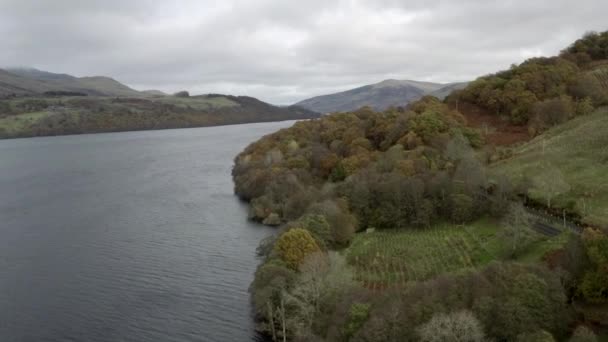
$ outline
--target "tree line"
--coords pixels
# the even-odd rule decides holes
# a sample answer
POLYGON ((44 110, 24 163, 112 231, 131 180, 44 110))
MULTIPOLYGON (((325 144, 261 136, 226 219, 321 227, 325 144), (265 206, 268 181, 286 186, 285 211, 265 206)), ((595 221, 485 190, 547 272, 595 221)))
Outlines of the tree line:
POLYGON ((465 102, 481 107, 491 114, 504 117, 513 123, 519 125, 528 125, 531 133, 535 135, 552 126, 566 121, 575 116, 588 114, 595 108, 608 104, 608 90, 591 70, 595 62, 608 60, 607 50, 608 32, 603 33, 590 33, 567 48, 559 56, 531 58, 519 65, 512 65, 510 69, 478 78, 464 89, 453 92, 447 99, 450 104, 457 107, 459 102, 465 102))

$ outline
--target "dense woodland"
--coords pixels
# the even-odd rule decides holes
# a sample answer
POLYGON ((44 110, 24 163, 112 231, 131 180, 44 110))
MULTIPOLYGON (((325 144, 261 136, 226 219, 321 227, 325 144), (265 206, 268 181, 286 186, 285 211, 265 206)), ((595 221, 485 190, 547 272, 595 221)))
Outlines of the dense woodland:
MULTIPOLYGON (((527 125, 532 136, 577 116, 583 116, 608 103, 606 90, 595 73, 602 61, 608 59, 608 33, 588 34, 556 57, 531 59, 504 72, 482 77, 443 101, 429 96, 405 107, 376 112, 368 108, 301 122, 254 142, 236 157, 233 172, 236 195, 250 203, 250 219, 281 227, 277 235, 264 241, 257 250, 264 260, 250 289, 259 330, 275 340, 324 341, 596 341, 595 331, 601 333, 608 323, 608 237, 602 227, 589 227, 581 234, 566 234, 563 243, 549 253, 543 253, 541 262, 525 262, 520 258, 534 242, 531 218, 521 203, 530 186, 528 180, 513 181, 507 176, 488 172, 489 159, 484 132, 468 127, 466 115, 457 110, 465 103, 517 125, 527 125), (374 231, 425 234, 443 223, 461 231, 482 217, 498 223, 499 254, 479 267, 469 267, 396 286, 370 286, 355 275, 355 263, 349 258, 353 240, 373 236, 374 231), (595 316, 581 314, 580 307, 593 308, 595 316)), ((408 255, 394 255, 390 258, 408 261, 408 255)), ((373 257, 371 262, 390 260, 373 257)), ((473 236, 476 241, 487 237, 473 236)))
POLYGON ((605 62, 608 57, 608 33, 590 33, 562 52, 559 56, 532 58, 519 65, 513 65, 510 69, 480 78, 470 84, 467 88, 453 92, 449 97, 448 102, 457 107, 459 102, 471 103, 486 109, 488 113, 506 118, 515 124, 523 125, 528 124, 532 133, 536 134, 551 126, 564 122, 576 115, 588 114, 594 107, 608 104, 608 99, 603 82, 603 73, 592 72, 593 67, 605 62))

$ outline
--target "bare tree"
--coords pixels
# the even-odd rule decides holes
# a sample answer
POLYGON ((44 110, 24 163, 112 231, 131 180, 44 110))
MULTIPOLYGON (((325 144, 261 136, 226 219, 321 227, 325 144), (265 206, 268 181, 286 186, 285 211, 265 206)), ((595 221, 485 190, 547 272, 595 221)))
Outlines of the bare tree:
POLYGON ((421 341, 428 342, 479 342, 486 341, 481 323, 477 319, 470 311, 464 310, 455 313, 447 314, 442 313, 434 315, 430 321, 422 325, 418 330, 421 341))
POLYGON ((596 342, 598 341, 597 337, 594 333, 593 331, 586 327, 581 325, 582 326, 577 327, 569 341, 570 342, 596 342))
POLYGON ((553 199, 559 195, 570 191, 571 187, 560 170, 551 163, 546 163, 544 166, 545 172, 544 172, 533 179, 533 183, 536 189, 547 201, 547 207, 551 208, 553 199))
POLYGON ((291 328, 296 337, 311 336, 311 328, 316 316, 320 309, 321 299, 325 296, 331 295, 337 291, 345 290, 354 284, 352 271, 342 256, 335 252, 331 252, 327 254, 320 252, 309 255, 300 267, 300 275, 296 284, 289 292, 285 294, 285 303, 290 309, 290 315, 286 318, 285 325, 291 328))
POLYGON ((528 243, 532 241, 535 234, 532 230, 532 217, 520 203, 515 204, 511 204, 506 215, 503 219, 503 227, 504 225, 503 235, 510 244, 509 252, 509 256, 512 257, 516 256, 528 243))

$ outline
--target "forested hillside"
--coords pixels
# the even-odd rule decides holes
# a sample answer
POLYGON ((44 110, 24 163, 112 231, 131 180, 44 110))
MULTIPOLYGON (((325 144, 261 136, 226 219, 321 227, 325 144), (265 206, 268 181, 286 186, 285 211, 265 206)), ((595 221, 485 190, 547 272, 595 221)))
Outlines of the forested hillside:
POLYGON ((588 114, 595 107, 608 104, 608 90, 603 83, 603 65, 608 56, 608 33, 599 34, 591 33, 576 42, 558 56, 533 58, 519 65, 513 65, 510 69, 479 78, 464 89, 453 92, 447 101, 454 106, 464 103, 472 104, 483 108, 490 114, 501 117, 517 125, 527 125, 532 136, 547 128, 567 121, 577 115, 588 114))
POLYGON ((482 77, 443 101, 429 95, 409 105, 380 112, 367 108, 299 123, 256 141, 236 157, 233 172, 236 194, 250 203, 250 218, 280 228, 278 234, 261 243, 258 252, 264 259, 250 288, 259 329, 275 340, 314 341, 591 341, 606 333, 608 314, 608 238, 601 220, 580 220, 583 206, 595 215, 601 215, 604 196, 596 193, 579 202, 603 177, 600 151, 605 133, 604 117, 607 94, 597 74, 605 58, 607 33, 587 35, 556 57, 531 59, 506 71, 482 77), (513 129, 524 127, 524 140, 537 136, 529 145, 511 146, 508 139, 496 144, 496 131, 513 129), (556 171, 567 173, 569 190, 547 174, 556 171), (537 167, 537 161, 559 164, 554 168, 537 167), (581 149, 565 150, 577 141, 586 143, 581 149), (576 175, 587 167, 593 168, 581 179, 576 175), (599 130, 596 135, 586 131, 592 127, 599 130), (477 125, 472 119, 493 125, 477 125), (561 157, 574 159, 560 164, 561 157))
POLYGON ((318 114, 302 108, 294 107, 277 107, 249 97, 221 95, 210 95, 186 97, 172 96, 161 96, 153 98, 121 98, 82 96, 61 93, 57 96, 37 97, 24 97, 0 100, 0 138, 8 138, 105 132, 210 126, 231 124, 316 118, 318 114))
POLYGON ((469 217, 478 206, 471 192, 479 187, 477 170, 480 166, 470 145, 479 146, 483 143, 478 134, 464 126, 464 118, 432 96, 413 104, 410 110, 397 110, 377 113, 365 108, 356 112, 331 115, 322 120, 298 123, 293 127, 267 137, 249 146, 237 159, 234 171, 237 195, 252 201, 251 217, 261 221, 279 223, 300 217, 309 205, 317 201, 321 195, 315 185, 323 183, 339 185, 335 190, 343 197, 354 200, 351 206, 359 215, 359 219, 366 227, 391 228, 397 220, 401 225, 429 226, 439 213, 447 217, 469 217), (412 196, 412 207, 402 211, 398 202, 403 203, 408 196, 412 196), (375 206, 385 200, 393 200, 395 205, 391 208, 375 206), (441 191, 446 184, 455 189, 454 193, 441 191), (365 191, 369 194, 365 199, 358 191, 365 191), (392 193, 399 190, 400 195, 392 193), (449 153, 443 153, 449 147, 449 153))

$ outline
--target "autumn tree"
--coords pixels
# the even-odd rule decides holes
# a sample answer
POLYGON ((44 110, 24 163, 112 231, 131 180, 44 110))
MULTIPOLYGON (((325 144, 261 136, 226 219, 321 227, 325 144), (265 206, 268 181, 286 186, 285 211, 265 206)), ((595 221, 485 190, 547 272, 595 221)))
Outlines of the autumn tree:
POLYGON ((292 269, 297 269, 306 257, 311 254, 321 250, 308 230, 301 228, 295 228, 287 231, 280 236, 275 245, 276 252, 284 262, 292 269))

